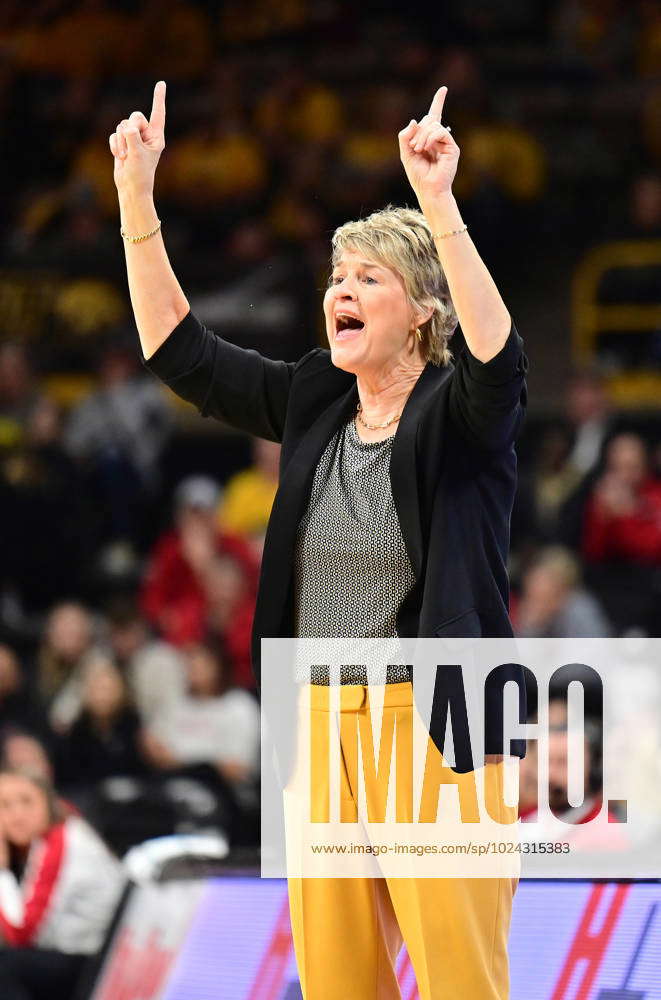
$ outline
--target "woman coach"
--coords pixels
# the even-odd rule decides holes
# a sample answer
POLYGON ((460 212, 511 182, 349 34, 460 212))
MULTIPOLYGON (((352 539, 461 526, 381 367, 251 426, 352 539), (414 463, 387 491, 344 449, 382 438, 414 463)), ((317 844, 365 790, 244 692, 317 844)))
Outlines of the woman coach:
MULTIPOLYGON (((296 363, 277 362, 225 342, 197 322, 168 262, 153 201, 154 174, 164 145, 165 83, 157 83, 150 119, 136 111, 110 136, 132 302, 146 366, 200 410, 254 435, 282 442, 280 482, 267 533, 253 634, 253 664, 258 681, 261 636, 510 636, 506 566, 510 515, 516 480, 514 441, 524 413, 526 363, 521 340, 494 283, 464 225, 451 191, 460 149, 440 120, 447 87, 438 89, 428 113, 399 132, 400 157, 422 211, 390 208, 340 228, 333 237, 332 272, 324 303, 329 349, 314 349, 296 363), (458 319, 468 347, 451 366, 446 343, 458 319), (328 564, 323 532, 344 540, 328 564)), ((318 879, 290 879, 290 905, 295 948, 306 1000, 398 998, 394 960, 404 937, 424 999, 503 1000, 508 996, 507 938, 515 879, 318 879)), ((503 746, 499 690, 486 696, 485 769, 501 769, 503 746)), ((395 702, 412 687, 399 668, 389 668, 387 689, 395 702)), ((441 749, 445 732, 444 718, 434 710, 430 726, 431 739, 441 749)), ((468 748, 455 746, 457 772, 474 767, 468 748)), ((341 682, 358 686, 366 678, 348 673, 341 682)), ((507 750, 522 757, 523 741, 513 741, 507 750)), ((312 688, 328 681, 317 675, 312 688)))

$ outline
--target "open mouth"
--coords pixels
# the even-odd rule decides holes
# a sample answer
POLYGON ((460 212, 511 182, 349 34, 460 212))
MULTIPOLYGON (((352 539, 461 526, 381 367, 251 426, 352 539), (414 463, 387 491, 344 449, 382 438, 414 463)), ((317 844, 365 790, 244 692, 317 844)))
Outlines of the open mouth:
POLYGON ((340 313, 336 315, 335 323, 336 335, 336 340, 344 340, 356 335, 363 330, 365 324, 354 316, 340 313))

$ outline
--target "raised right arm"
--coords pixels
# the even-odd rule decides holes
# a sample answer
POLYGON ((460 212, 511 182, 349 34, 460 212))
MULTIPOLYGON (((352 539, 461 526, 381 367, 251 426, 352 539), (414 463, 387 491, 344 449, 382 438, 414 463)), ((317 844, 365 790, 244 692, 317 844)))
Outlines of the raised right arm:
POLYGON ((155 172, 164 146, 165 108, 165 83, 161 81, 155 85, 152 109, 149 122, 141 112, 133 112, 129 118, 120 122, 109 141, 114 160, 114 179, 117 186, 131 300, 144 357, 148 360, 189 311, 189 305, 169 262, 160 230, 145 240, 133 242, 125 237, 138 237, 153 232, 159 224, 153 198, 155 172))
POLYGON ((118 192, 130 295, 145 365, 183 398, 194 404, 203 415, 215 416, 246 432, 272 440, 281 441, 291 381, 296 364, 269 360, 253 350, 246 350, 229 343, 202 326, 190 312, 190 307, 170 264, 160 229, 137 243, 125 238, 150 235, 159 225, 153 198, 155 172, 164 144, 165 106, 165 83, 161 81, 155 85, 153 105, 149 121, 138 111, 120 123, 109 140, 114 159, 114 177, 118 192))

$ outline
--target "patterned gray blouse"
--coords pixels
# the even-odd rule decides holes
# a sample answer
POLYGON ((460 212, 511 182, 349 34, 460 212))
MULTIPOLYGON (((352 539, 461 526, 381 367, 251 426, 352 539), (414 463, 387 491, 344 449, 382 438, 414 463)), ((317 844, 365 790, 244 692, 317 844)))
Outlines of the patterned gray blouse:
MULTIPOLYGON (((396 616, 398 608, 415 581, 392 496, 389 467, 394 435, 380 442, 365 443, 359 438, 353 416, 329 441, 316 469, 307 510, 299 523, 295 559, 295 635, 299 637, 364 638, 397 637, 396 616)), ((360 663, 341 667, 340 683, 368 683, 362 657, 360 663)), ((296 681, 329 684, 329 670, 318 664, 308 673, 296 666, 296 681)), ((376 681, 392 683, 411 679, 406 664, 391 663, 376 681)))

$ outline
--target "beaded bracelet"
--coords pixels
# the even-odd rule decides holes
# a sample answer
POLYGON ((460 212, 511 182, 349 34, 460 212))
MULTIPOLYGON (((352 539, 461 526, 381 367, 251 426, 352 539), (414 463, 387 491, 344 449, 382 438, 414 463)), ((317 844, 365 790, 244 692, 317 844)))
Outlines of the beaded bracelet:
POLYGON ((151 231, 145 234, 133 237, 125 233, 123 228, 120 226, 120 233, 123 239, 132 243, 138 243, 146 240, 155 235, 161 229, 161 221, 159 220, 157 226, 151 231))
POLYGON ((442 233, 438 234, 432 234, 433 239, 441 239, 460 234, 468 230, 468 226, 464 224, 463 228, 442 233))

